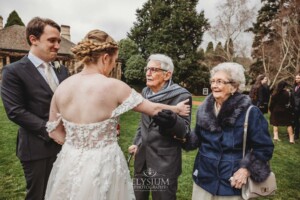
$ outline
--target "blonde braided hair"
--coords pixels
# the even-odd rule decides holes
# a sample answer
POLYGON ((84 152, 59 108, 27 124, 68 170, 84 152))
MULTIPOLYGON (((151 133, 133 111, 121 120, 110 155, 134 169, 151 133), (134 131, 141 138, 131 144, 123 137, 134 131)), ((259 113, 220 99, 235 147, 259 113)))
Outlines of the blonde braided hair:
POLYGON ((100 55, 104 53, 111 55, 115 54, 118 49, 118 45, 117 44, 108 34, 103 31, 97 30, 93 30, 88 33, 83 40, 76 45, 71 50, 75 55, 76 59, 82 63, 86 64, 91 63, 96 63, 100 55))

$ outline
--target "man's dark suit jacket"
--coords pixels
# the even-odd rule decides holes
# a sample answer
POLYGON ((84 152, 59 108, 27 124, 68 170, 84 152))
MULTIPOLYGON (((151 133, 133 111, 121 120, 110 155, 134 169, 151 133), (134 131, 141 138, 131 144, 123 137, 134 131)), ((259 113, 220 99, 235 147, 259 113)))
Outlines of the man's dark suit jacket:
MULTIPOLYGON (((166 135, 162 135, 159 130, 159 126, 155 124, 152 118, 145 114, 142 114, 141 120, 133 143, 139 146, 135 156, 134 169, 136 174, 142 174, 145 163, 146 163, 148 169, 150 168, 159 174, 164 175, 168 178, 177 178, 181 174, 182 170, 182 156, 181 154, 182 142, 170 136, 166 135)), ((179 138, 183 138, 185 134, 189 132, 190 126, 191 116, 182 117, 178 115, 177 121, 173 128, 167 130, 179 138)), ((175 105, 183 100, 190 99, 189 103, 192 108, 192 99, 191 95, 188 91, 172 98, 158 102, 161 103, 171 105, 175 105)), ((144 97, 145 88, 142 93, 144 97)))
MULTIPOLYGON (((16 151, 18 158, 22 161, 29 161, 47 158, 48 157, 55 156, 60 150, 62 147, 49 138, 45 125, 49 117, 50 104, 53 93, 49 86, 43 77, 26 55, 20 60, 4 67, 2 77, 3 77, 1 91, 1 95, 6 112, 9 119, 20 126, 18 131, 17 144, 17 151, 16 151)), ((66 67, 62 66, 57 70, 55 70, 59 82, 61 82, 68 77, 68 71, 66 67)))
POLYGON ((293 98, 294 96, 295 104, 295 108, 296 112, 299 112, 300 110, 300 88, 297 89, 297 91, 295 91, 296 86, 295 85, 292 91, 293 96, 292 94, 293 98))

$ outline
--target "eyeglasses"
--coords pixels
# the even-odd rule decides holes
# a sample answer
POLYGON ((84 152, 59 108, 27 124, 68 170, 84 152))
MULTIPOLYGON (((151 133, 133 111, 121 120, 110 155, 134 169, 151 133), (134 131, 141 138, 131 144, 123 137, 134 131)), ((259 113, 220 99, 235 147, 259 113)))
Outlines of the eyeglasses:
POLYGON ((231 81, 226 81, 219 79, 217 80, 210 80, 210 84, 213 85, 211 84, 216 84, 218 86, 227 84, 231 84, 235 82, 231 81))
POLYGON ((151 67, 145 67, 144 70, 145 74, 149 69, 151 73, 155 73, 161 71, 167 72, 168 70, 163 69, 159 68, 151 67))

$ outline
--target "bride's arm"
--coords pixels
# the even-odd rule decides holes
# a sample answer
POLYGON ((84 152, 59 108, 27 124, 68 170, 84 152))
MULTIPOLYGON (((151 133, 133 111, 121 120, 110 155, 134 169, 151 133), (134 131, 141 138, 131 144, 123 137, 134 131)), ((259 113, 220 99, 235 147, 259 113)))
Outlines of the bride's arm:
POLYGON ((171 110, 179 115, 184 116, 189 116, 190 110, 190 105, 186 103, 190 102, 189 101, 189 99, 187 99, 178 103, 175 107, 175 105, 170 105, 158 103, 154 103, 146 99, 144 99, 142 103, 141 103, 132 110, 139 112, 142 112, 150 116, 154 116, 155 115, 159 112, 164 109, 169 110, 171 110))
MULTIPOLYGON (((190 105, 188 104, 189 100, 189 99, 183 100, 185 101, 180 102, 176 105, 170 105, 158 103, 154 103, 148 100, 144 99, 143 99, 140 104, 133 108, 134 111, 141 112, 146 114, 150 116, 154 116, 155 115, 159 112, 164 109, 168 110, 172 110, 173 112, 183 116, 189 116, 190 112, 190 105)), ((118 97, 118 103, 120 104, 127 99, 130 95, 132 90, 128 85, 123 82, 116 80, 115 81, 116 85, 115 86, 115 90, 111 91, 118 97)), ((141 100, 142 98, 143 97, 139 98, 141 100)))
POLYGON ((47 123, 47 130, 49 134, 49 137, 53 139, 57 143, 62 145, 65 141, 66 132, 62 123, 60 113, 59 115, 59 110, 57 106, 55 95, 56 94, 54 94, 52 99, 50 109, 49 116, 49 120, 47 123))

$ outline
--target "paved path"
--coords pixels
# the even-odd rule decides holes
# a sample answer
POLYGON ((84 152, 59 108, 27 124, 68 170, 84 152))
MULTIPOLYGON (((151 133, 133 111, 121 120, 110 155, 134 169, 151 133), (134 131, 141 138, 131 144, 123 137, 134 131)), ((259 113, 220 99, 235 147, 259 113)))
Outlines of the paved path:
POLYGON ((197 106, 201 104, 203 102, 198 101, 194 101, 193 100, 192 105, 197 105, 197 106))

